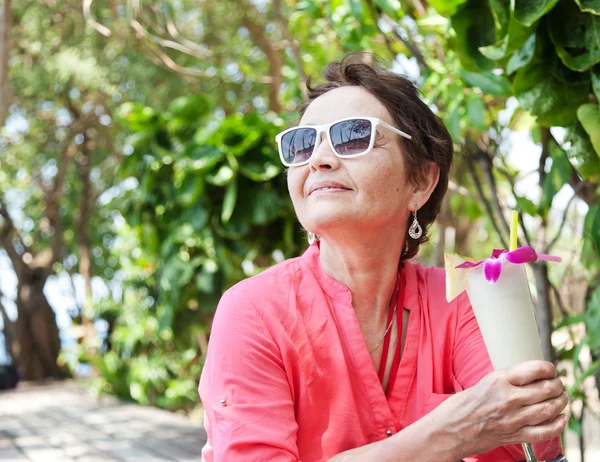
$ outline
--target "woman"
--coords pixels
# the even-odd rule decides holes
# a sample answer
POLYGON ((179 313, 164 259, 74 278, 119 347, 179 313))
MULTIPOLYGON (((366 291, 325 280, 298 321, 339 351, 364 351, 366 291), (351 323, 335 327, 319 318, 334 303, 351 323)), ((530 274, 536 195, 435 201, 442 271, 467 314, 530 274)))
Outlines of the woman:
POLYGON ((198 389, 205 408, 205 427, 209 438, 203 452, 204 461, 449 461, 504 461, 525 460, 518 442, 532 442, 539 459, 552 460, 561 454, 559 435, 568 420, 561 412, 569 402, 553 365, 543 361, 526 362, 507 370, 494 372, 466 294, 449 303, 445 302, 444 271, 411 263, 437 214, 447 187, 453 144, 443 124, 419 98, 417 90, 408 80, 362 61, 361 55, 351 55, 339 63, 331 63, 323 74, 327 82, 310 89, 309 102, 302 107, 300 125, 277 136, 282 161, 288 168, 288 187, 300 224, 316 239, 301 257, 286 261, 229 289, 222 297, 214 319, 207 359, 198 389))

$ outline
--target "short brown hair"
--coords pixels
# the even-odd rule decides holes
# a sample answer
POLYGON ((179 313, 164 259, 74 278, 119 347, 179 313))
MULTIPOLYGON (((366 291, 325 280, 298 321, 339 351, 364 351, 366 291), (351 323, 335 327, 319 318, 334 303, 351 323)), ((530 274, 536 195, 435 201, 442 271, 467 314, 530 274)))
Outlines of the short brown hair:
MULTIPOLYGON (((434 162, 439 168, 440 174, 438 183, 427 203, 422 206, 418 212, 418 220, 423 229, 423 235, 418 239, 411 239, 407 233, 406 244, 400 259, 410 259, 418 253, 419 246, 429 240, 429 228, 439 213, 448 185, 448 176, 453 156, 453 145, 451 136, 443 123, 421 99, 418 90, 410 80, 386 69, 381 59, 372 53, 361 52, 348 54, 339 62, 332 62, 327 65, 323 73, 326 82, 312 87, 310 77, 307 82, 308 100, 299 109, 301 117, 312 101, 329 91, 344 86, 360 86, 367 90, 384 105, 399 128, 413 137, 409 140, 398 136, 399 143, 404 152, 409 182, 416 184, 426 171, 428 162, 434 162)), ((412 221, 412 216, 407 224, 407 231, 412 221)))

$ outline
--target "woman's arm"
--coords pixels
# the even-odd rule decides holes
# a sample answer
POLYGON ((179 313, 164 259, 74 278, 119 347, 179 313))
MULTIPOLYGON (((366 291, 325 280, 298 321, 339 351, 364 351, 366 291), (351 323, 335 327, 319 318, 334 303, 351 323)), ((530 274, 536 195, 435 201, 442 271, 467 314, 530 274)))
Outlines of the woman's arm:
MULTIPOLYGON (((383 441, 343 453, 333 458, 330 462, 361 462, 382 461, 386 462, 423 461, 435 461, 454 462, 470 455, 484 453, 500 446, 515 445, 521 442, 542 443, 557 437, 567 424, 568 416, 558 414, 567 403, 553 365, 544 361, 529 361, 505 370, 491 372, 475 386, 452 396, 431 412, 393 437, 383 441)), ((516 461, 524 458, 522 453, 514 456, 516 461)))
POLYGON ((296 462, 299 458, 296 441, 297 425, 294 412, 294 401, 279 349, 263 319, 242 290, 234 288, 226 292, 221 299, 213 322, 206 362, 202 372, 199 390, 205 413, 205 424, 208 440, 203 450, 203 461, 208 462, 252 462, 257 461, 296 462))
POLYGON ((329 462, 456 462, 461 460, 459 441, 446 431, 447 426, 437 418, 434 411, 387 439, 341 453, 332 458, 329 462))

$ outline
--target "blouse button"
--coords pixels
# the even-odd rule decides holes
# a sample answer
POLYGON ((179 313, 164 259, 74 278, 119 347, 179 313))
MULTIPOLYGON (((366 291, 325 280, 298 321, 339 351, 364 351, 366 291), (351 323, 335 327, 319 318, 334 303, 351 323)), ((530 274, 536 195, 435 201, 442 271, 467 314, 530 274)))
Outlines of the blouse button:
POLYGON ((386 432, 386 433, 388 437, 391 436, 392 436, 392 430, 389 430, 389 428, 386 432))

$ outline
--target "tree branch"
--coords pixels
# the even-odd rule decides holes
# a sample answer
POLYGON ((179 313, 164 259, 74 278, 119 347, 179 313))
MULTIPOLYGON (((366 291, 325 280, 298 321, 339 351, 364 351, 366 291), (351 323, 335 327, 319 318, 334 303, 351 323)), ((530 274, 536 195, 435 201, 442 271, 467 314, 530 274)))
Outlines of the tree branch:
POLYGON ((484 204, 486 211, 499 238, 504 248, 508 248, 508 246, 504 236, 497 224, 492 207, 487 199, 483 190, 481 182, 478 176, 474 166, 473 161, 470 155, 465 156, 468 169, 475 184, 478 193, 480 198, 484 204))
POLYGON ((368 8, 373 21, 380 33, 382 35, 391 54, 395 57, 397 53, 392 48, 392 44, 388 37, 388 35, 381 30, 380 24, 380 20, 384 20, 393 33, 394 37, 404 45, 409 51, 411 55, 415 57, 420 68, 421 72, 428 70, 429 68, 425 61, 423 55, 415 44, 410 39, 405 39, 398 30, 398 24, 386 15, 374 4, 372 0, 366 0, 366 4, 368 8))
POLYGON ((491 191, 491 195, 493 204, 499 217, 500 222, 506 234, 510 236, 510 227, 504 215, 502 205, 500 204, 496 181, 495 180, 493 172, 493 165, 492 160, 488 153, 480 150, 480 158, 484 164, 485 168, 484 167, 485 174, 489 184, 491 191))
POLYGON ((165 18, 166 28, 169 34, 173 38, 181 43, 191 49, 195 49, 202 53, 208 53, 209 56, 212 56, 212 52, 205 47, 201 46, 190 40, 181 35, 175 25, 171 12, 171 7, 167 3, 166 7, 165 18))
POLYGON ((10 53, 10 38, 12 14, 11 11, 11 0, 5 0, 0 8, 0 129, 3 125, 8 114, 8 110, 10 102, 10 88, 8 78, 8 72, 10 53))
MULTIPOLYGON (((498 172, 499 172, 506 178, 509 183, 511 187, 511 193, 516 200, 517 195, 514 186, 515 178, 508 172, 502 168, 495 166, 498 172)), ((523 216, 520 212, 519 217, 519 224, 521 229, 527 245, 531 247, 531 240, 527 229, 524 222, 523 216)))
POLYGON ((287 21, 284 17, 281 11, 281 0, 272 0, 275 16, 292 51, 300 79, 300 86, 303 98, 306 102, 308 98, 308 92, 306 84, 307 80, 307 75, 304 69, 301 55, 301 51, 297 43, 291 33, 288 26, 287 21))
POLYGON ((93 0, 83 0, 82 8, 83 10, 83 15, 89 25, 95 30, 99 33, 107 37, 111 36, 111 30, 107 27, 97 22, 93 17, 91 13, 91 7, 93 0))
POLYGON ((276 113, 281 112, 281 106, 279 100, 279 90, 283 81, 282 68, 284 63, 279 49, 276 49, 272 42, 268 39, 265 33, 265 28, 254 21, 251 16, 255 17, 259 16, 259 13, 254 5, 250 2, 246 0, 238 0, 242 11, 242 22, 249 32, 254 42, 263 52, 267 57, 270 67, 270 76, 272 80, 269 85, 269 109, 276 113))
MULTIPOLYGON (((90 213, 90 198, 91 194, 90 175, 90 163, 89 152, 84 143, 81 155, 77 163, 79 176, 82 187, 79 210, 76 219, 76 229, 79 248, 79 271, 85 282, 85 290, 84 307, 88 308, 91 300, 92 292, 91 280, 92 278, 92 266, 90 254, 90 245, 86 227, 90 213)), ((86 309, 82 309, 82 324, 86 324, 85 319, 86 309)))
MULTIPOLYGON (((575 188, 573 196, 569 200, 566 205, 564 211, 560 226, 555 236, 546 247, 544 253, 549 254, 553 247, 559 239, 562 233, 564 226, 566 222, 569 209, 575 198, 577 198, 578 192, 575 188)), ((583 183, 580 183, 577 188, 583 188, 583 183)))
POLYGON ((196 77, 203 77, 207 76, 205 71, 182 66, 178 64, 156 45, 149 41, 145 41, 144 46, 145 50, 147 50, 146 55, 156 64, 162 67, 164 67, 177 73, 187 77, 191 76, 196 77))
MULTIPOLYGON (((399 27, 397 23, 392 20, 386 15, 382 13, 381 17, 388 25, 391 29, 394 35, 400 42, 404 44, 409 51, 411 55, 415 57, 421 71, 428 71, 429 67, 427 64, 423 55, 414 42, 409 38, 407 39, 403 38, 402 34, 398 31, 399 27)), ((408 37, 409 36, 408 32, 404 31, 408 37)))
POLYGON ((11 235, 18 239, 19 243, 27 250, 27 247, 24 245, 20 235, 13 222, 4 202, 2 197, 0 197, 0 216, 2 216, 4 222, 2 228, 0 228, 0 240, 12 263, 14 270, 19 278, 27 266, 22 257, 16 250, 12 242, 11 235))
MULTIPOLYGON (((598 203, 598 196, 596 192, 597 186, 596 184, 581 178, 574 166, 570 162, 571 172, 571 176, 569 180, 569 184, 573 189, 578 191, 578 197, 584 201, 588 206, 592 207, 598 203)), ((551 132, 548 134, 557 145, 561 146, 551 132)))
POLYGON ((162 47, 174 49, 188 55, 201 59, 205 59, 206 57, 210 57, 211 53, 207 50, 199 50, 190 48, 177 42, 165 39, 152 34, 142 26, 142 24, 135 19, 131 19, 129 23, 138 34, 148 40, 162 47))

